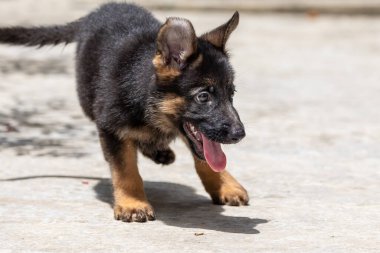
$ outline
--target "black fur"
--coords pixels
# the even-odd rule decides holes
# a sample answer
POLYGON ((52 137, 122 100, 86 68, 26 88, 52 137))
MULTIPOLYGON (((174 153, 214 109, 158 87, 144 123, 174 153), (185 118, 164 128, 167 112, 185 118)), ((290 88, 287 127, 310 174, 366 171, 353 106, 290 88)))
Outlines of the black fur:
POLYGON ((170 142, 179 136, 188 144, 195 158, 195 166, 202 182, 216 204, 245 205, 249 202, 246 190, 227 172, 221 176, 209 170, 223 169, 223 155, 217 143, 236 143, 245 136, 244 127, 234 107, 232 98, 235 91, 234 74, 225 49, 226 41, 238 24, 239 16, 237 11, 228 22, 206 34, 197 37, 190 21, 179 18, 168 18, 164 24, 155 19, 148 11, 135 5, 118 3, 111 3, 103 6, 96 11, 74 22, 60 26, 26 28, 22 27, 0 28, 0 43, 33 46, 77 42, 76 68, 77 86, 80 103, 85 113, 97 126, 104 156, 111 166, 115 198, 114 209, 115 218, 125 221, 140 221, 155 220, 154 211, 146 199, 141 178, 138 172, 136 153, 137 149, 155 162, 166 165, 174 162, 175 154, 169 147, 170 142), (213 162, 204 153, 218 155, 220 163, 213 162), (206 158, 210 160, 206 163, 199 161, 206 158), (206 140, 207 146, 203 146, 206 140))
MULTIPOLYGON (((172 19, 167 21, 167 29, 159 34, 161 28, 165 26, 144 9, 135 5, 118 3, 111 3, 103 6, 96 11, 77 21, 65 25, 59 26, 24 28, 25 27, 0 28, 0 43, 33 46, 42 46, 50 44, 77 42, 76 68, 77 72, 78 93, 81 105, 86 115, 95 122, 101 135, 113 135, 115 140, 122 139, 121 132, 144 128, 149 136, 148 140, 137 140, 141 151, 157 162, 170 163, 153 155, 169 149, 167 145, 179 134, 186 135, 182 125, 186 121, 196 125, 209 139, 223 143, 231 143, 239 141, 245 135, 243 126, 236 111, 231 104, 234 91, 233 72, 224 49, 226 40, 233 29, 227 27, 213 33, 209 33, 197 39, 189 21, 181 19, 172 19), (185 103, 177 109, 180 113, 180 117, 165 116, 157 106, 169 93, 183 98, 185 103), (180 71, 180 75, 169 80, 160 78, 151 60, 158 54, 163 54, 164 64, 180 71), (206 104, 198 103, 195 97, 201 92, 208 92, 210 99, 206 104), (161 116, 169 120, 173 126, 160 126, 161 116), (185 52, 189 51, 189 57, 184 60, 180 58, 181 49, 185 52), (190 67, 201 54, 202 62, 194 68, 190 67), (179 24, 171 30, 170 22, 179 24), (210 85, 214 87, 211 93, 209 89, 210 85), (212 84, 204 82, 211 79, 212 84), (218 36, 222 36, 218 45, 218 36), (149 153, 146 149, 153 149, 149 153), (222 34, 225 28, 226 34, 222 34)), ((117 140, 105 146, 111 154, 116 153, 117 140)), ((204 158, 199 153, 195 152, 199 157, 204 158)))
POLYGON ((33 46, 42 46, 50 44, 77 42, 76 71, 80 103, 86 115, 96 123, 100 136, 106 139, 103 144, 104 153, 113 156, 118 153, 118 147, 126 136, 135 139, 142 153, 159 163, 167 164, 175 160, 168 146, 177 135, 183 135, 190 145, 194 153, 203 159, 202 155, 196 151, 183 126, 186 121, 194 125, 211 140, 223 143, 234 143, 245 137, 244 128, 232 103, 232 97, 234 93, 233 71, 225 51, 225 44, 228 37, 237 25, 238 19, 237 13, 229 22, 209 33, 197 38, 190 22, 183 19, 173 18, 162 24, 143 8, 131 4, 111 3, 103 6, 96 11, 77 21, 61 26, 26 28, 21 27, 7 28, 0 28, 0 43, 33 46), (167 94, 180 98, 183 103, 174 108, 178 115, 164 112, 159 105, 167 100, 167 94), (157 56, 162 57, 162 65, 173 70, 166 76, 159 74, 159 68, 151 62, 157 56), (209 100, 201 103, 198 97, 202 91, 209 100))

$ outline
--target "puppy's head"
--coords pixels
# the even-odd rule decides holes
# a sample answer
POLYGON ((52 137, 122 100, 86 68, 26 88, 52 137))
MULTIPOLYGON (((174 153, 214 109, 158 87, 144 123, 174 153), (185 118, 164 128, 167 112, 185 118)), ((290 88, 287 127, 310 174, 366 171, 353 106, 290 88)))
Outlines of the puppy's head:
POLYGON ((226 43, 233 30, 237 27, 239 20, 239 15, 237 11, 228 22, 209 32, 199 37, 196 36, 192 25, 188 20, 177 18, 169 18, 159 31, 157 39, 157 52, 153 61, 156 73, 157 90, 162 94, 159 108, 163 114, 169 115, 174 124, 182 133, 188 141, 192 151, 198 158, 206 160, 214 171, 222 171, 226 165, 226 158, 221 148, 221 144, 238 143, 245 135, 244 127, 233 105, 233 96, 235 91, 234 80, 234 73, 225 49, 226 43))

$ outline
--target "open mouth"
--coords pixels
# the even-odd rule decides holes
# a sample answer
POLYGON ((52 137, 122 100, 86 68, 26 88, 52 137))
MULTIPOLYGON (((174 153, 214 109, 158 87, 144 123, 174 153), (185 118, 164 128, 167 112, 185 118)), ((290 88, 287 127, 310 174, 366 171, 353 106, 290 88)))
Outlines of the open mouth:
POLYGON ((224 170, 226 166, 226 156, 221 148, 221 144, 213 141, 209 139, 197 128, 189 122, 185 122, 183 125, 183 128, 187 136, 191 143, 193 151, 195 152, 197 156, 203 160, 206 160, 211 169, 216 172, 220 172, 224 170))

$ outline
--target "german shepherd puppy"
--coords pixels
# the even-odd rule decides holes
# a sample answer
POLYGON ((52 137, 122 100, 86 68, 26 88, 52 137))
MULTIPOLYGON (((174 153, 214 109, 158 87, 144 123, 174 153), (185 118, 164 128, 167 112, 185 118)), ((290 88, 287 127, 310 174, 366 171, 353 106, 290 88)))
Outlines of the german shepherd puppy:
POLYGON ((175 155, 168 145, 179 135, 188 146, 194 156, 196 170, 206 190, 215 204, 248 205, 248 193, 226 170, 226 157, 221 148, 221 144, 238 143, 245 135, 244 127, 233 104, 234 86, 234 75, 225 47, 228 38, 238 25, 239 15, 237 11, 228 22, 197 38, 190 20, 170 16, 163 25, 146 10, 135 5, 123 3, 109 3, 79 20, 65 25, 27 28, 21 27, 0 28, 0 43, 40 47, 46 45, 77 42, 76 66, 77 88, 81 106, 86 115, 96 124, 105 158, 110 163, 114 192, 114 215, 116 220, 142 222, 155 219, 155 214, 144 193, 143 182, 138 172, 137 159, 137 150, 157 163, 166 165, 175 161, 175 155))

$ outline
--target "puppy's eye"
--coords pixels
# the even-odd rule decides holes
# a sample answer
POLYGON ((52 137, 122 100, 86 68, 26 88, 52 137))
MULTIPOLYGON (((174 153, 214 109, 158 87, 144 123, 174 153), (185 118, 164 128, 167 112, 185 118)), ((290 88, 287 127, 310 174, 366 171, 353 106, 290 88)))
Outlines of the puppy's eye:
POLYGON ((198 95, 197 93, 196 100, 199 103, 205 103, 209 101, 210 101, 210 94, 208 92, 204 91, 202 93, 201 91, 198 95))

